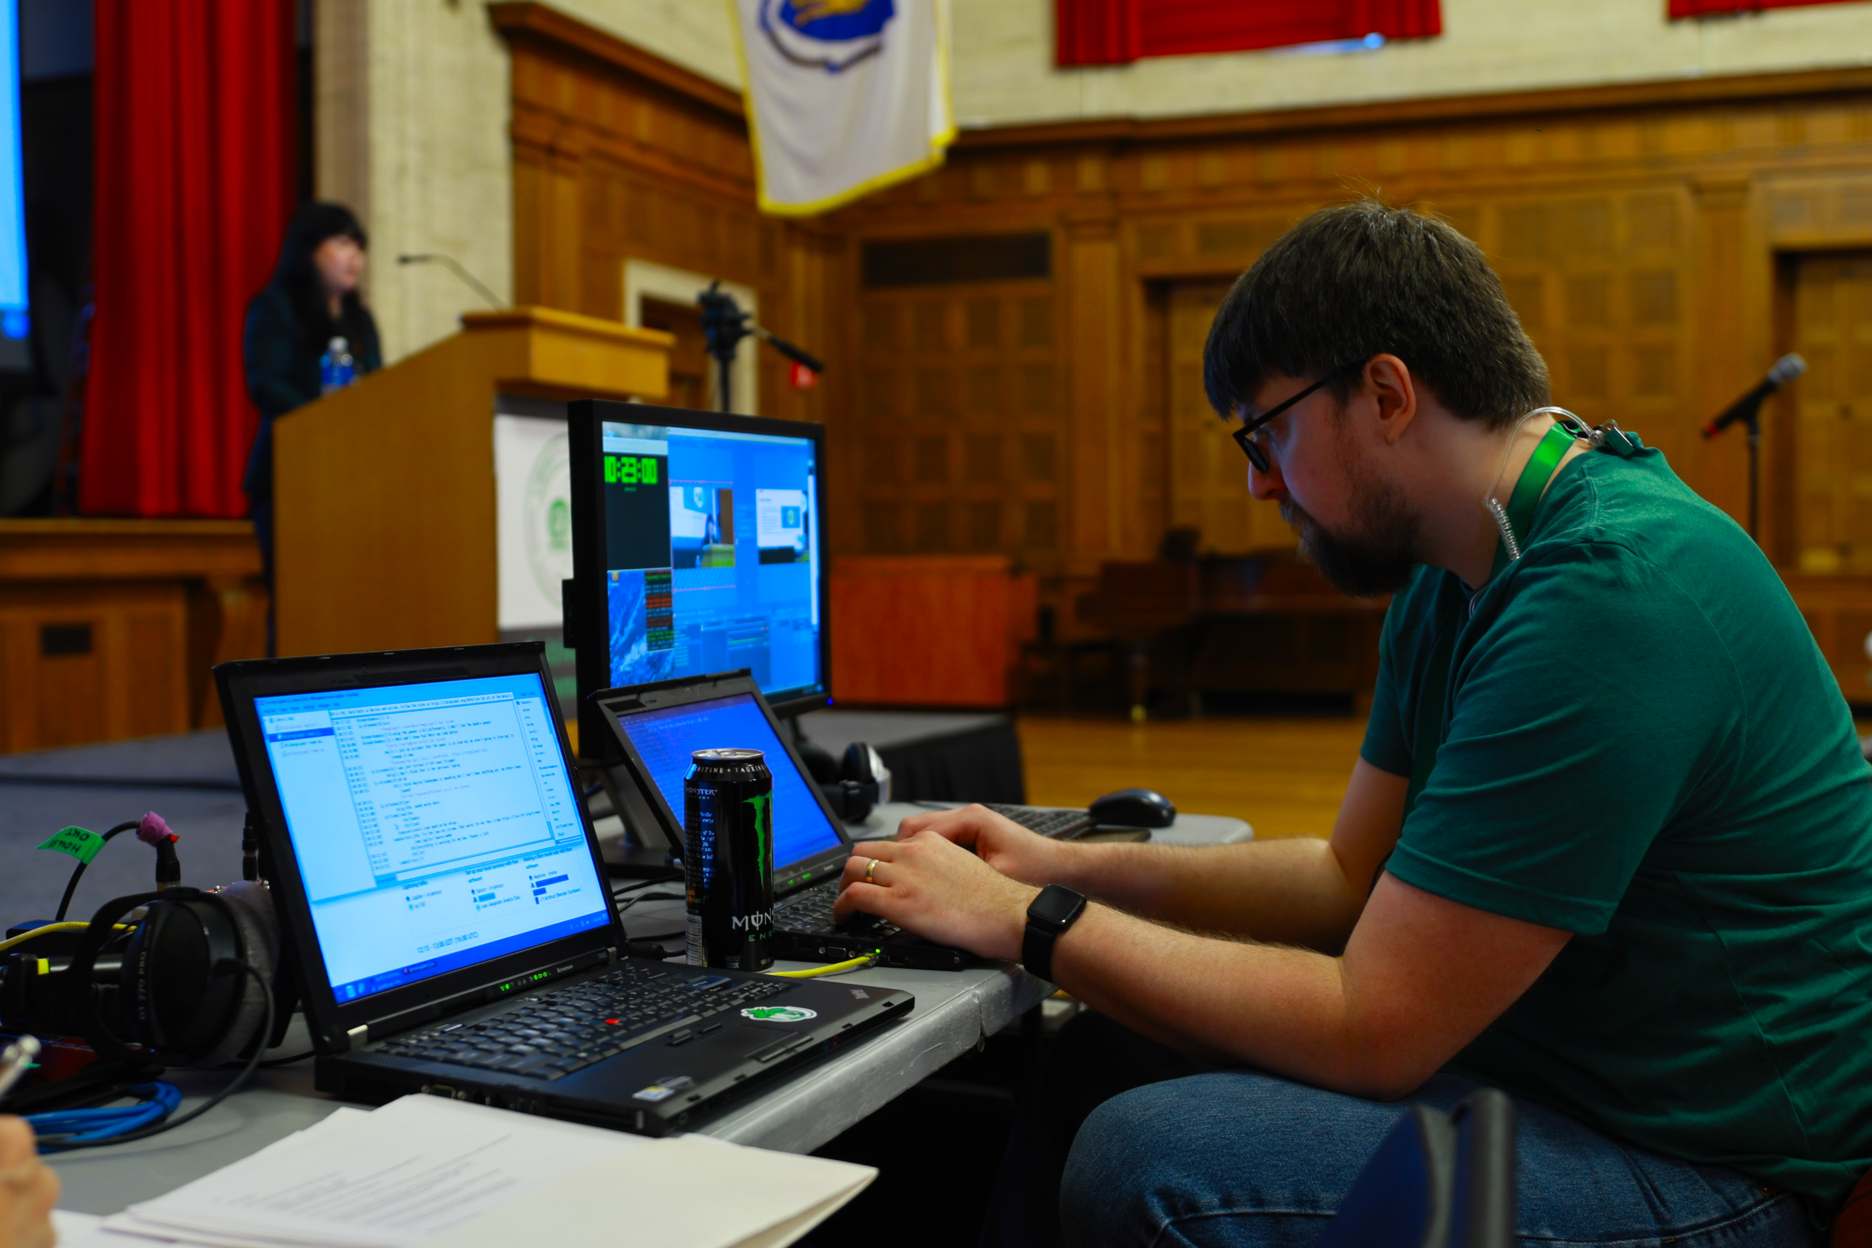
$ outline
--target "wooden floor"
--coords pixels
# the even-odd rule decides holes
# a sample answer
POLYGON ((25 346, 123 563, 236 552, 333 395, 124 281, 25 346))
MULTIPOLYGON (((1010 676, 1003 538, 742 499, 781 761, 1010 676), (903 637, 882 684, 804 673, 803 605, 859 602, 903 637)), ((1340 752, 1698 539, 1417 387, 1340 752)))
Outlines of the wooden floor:
MULTIPOLYGON (((1182 811, 1239 817, 1252 824, 1257 838, 1328 835, 1364 733, 1363 717, 1323 715, 1300 717, 1210 717, 1135 725, 1117 718, 1022 714, 1017 720, 1025 764, 1028 801, 1043 805, 1082 805, 1104 792, 1134 786, 1158 789, 1182 811)), ((1872 718, 1860 707, 1856 723, 1861 736, 1872 735, 1872 718)))
POLYGON ((1029 802, 1046 805, 1083 805, 1101 793, 1132 786, 1155 788, 1183 811, 1234 816, 1250 822, 1259 838, 1328 835, 1364 732, 1363 717, 1327 714, 1301 717, 1210 717, 1135 725, 1121 719, 1023 714, 1018 719, 1029 802))

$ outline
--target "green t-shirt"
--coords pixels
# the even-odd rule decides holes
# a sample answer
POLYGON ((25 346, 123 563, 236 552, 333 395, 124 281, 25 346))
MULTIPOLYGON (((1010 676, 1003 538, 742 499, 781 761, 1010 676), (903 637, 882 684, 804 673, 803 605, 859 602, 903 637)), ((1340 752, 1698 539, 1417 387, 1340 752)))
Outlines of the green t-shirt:
POLYGON ((1413 779, 1405 823, 1386 869, 1410 885, 1469 906, 1575 933, 1535 985, 1457 1059, 1461 1069, 1657 1152, 1731 1167, 1811 1199, 1825 1217, 1872 1164, 1872 780, 1839 689, 1784 584, 1744 531, 1682 483, 1654 448, 1627 457, 1593 451, 1563 466, 1540 504, 1520 558, 1471 595, 1454 574, 1424 567, 1390 605, 1382 634, 1380 674, 1362 757, 1377 768, 1413 779))

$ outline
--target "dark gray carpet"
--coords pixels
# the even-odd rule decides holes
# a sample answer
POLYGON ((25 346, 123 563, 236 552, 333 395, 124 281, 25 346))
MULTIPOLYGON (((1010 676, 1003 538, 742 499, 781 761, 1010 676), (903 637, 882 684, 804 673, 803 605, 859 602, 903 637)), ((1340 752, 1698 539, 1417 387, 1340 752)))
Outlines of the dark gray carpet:
POLYGON ((0 755, 0 784, 14 778, 97 783, 238 790, 239 782, 225 729, 22 754, 0 755))
MULTIPOLYGON (((51 918, 75 863, 67 856, 34 848, 60 828, 73 823, 99 833, 152 809, 163 815, 180 838, 177 848, 185 883, 204 887, 239 879, 239 842, 245 807, 224 731, 0 757, 0 930, 26 918, 51 918)), ((87 918, 104 900, 153 887, 154 853, 129 833, 107 844, 85 873, 68 918, 87 918)))
MULTIPOLYGON (((205 887, 240 879, 239 843, 245 805, 240 793, 156 788, 103 790, 65 786, 21 785, 0 780, 0 844, 4 844, 4 867, 0 871, 0 929, 26 918, 51 918, 75 863, 69 856, 33 848, 62 827, 73 823, 101 833, 116 823, 137 818, 151 808, 162 814, 180 838, 177 847, 185 884, 205 887)), ((106 899, 153 888, 154 851, 127 832, 106 845, 83 875, 68 918, 87 918, 106 899)))

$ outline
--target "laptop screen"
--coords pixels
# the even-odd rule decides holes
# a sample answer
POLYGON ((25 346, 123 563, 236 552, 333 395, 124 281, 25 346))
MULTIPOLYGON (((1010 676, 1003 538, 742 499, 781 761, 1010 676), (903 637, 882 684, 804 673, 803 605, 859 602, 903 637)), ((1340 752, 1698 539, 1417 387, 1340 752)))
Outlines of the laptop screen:
POLYGON ((256 711, 334 998, 344 1004, 607 924, 603 890, 540 677, 530 673, 255 698, 256 711))
POLYGON ((749 692, 672 707, 628 712, 619 721, 653 781, 680 824, 684 810, 684 782, 694 750, 713 748, 750 748, 762 750, 773 779, 774 868, 778 872, 843 843, 841 837, 772 728, 771 722, 749 692))

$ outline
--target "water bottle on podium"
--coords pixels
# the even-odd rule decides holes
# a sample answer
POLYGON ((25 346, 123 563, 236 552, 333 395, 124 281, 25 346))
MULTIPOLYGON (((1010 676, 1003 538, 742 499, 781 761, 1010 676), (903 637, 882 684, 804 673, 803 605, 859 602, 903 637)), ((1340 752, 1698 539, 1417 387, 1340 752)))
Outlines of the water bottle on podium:
POLYGON ((356 378, 355 363, 344 337, 336 336, 330 340, 327 350, 320 358, 321 395, 349 386, 356 378))

